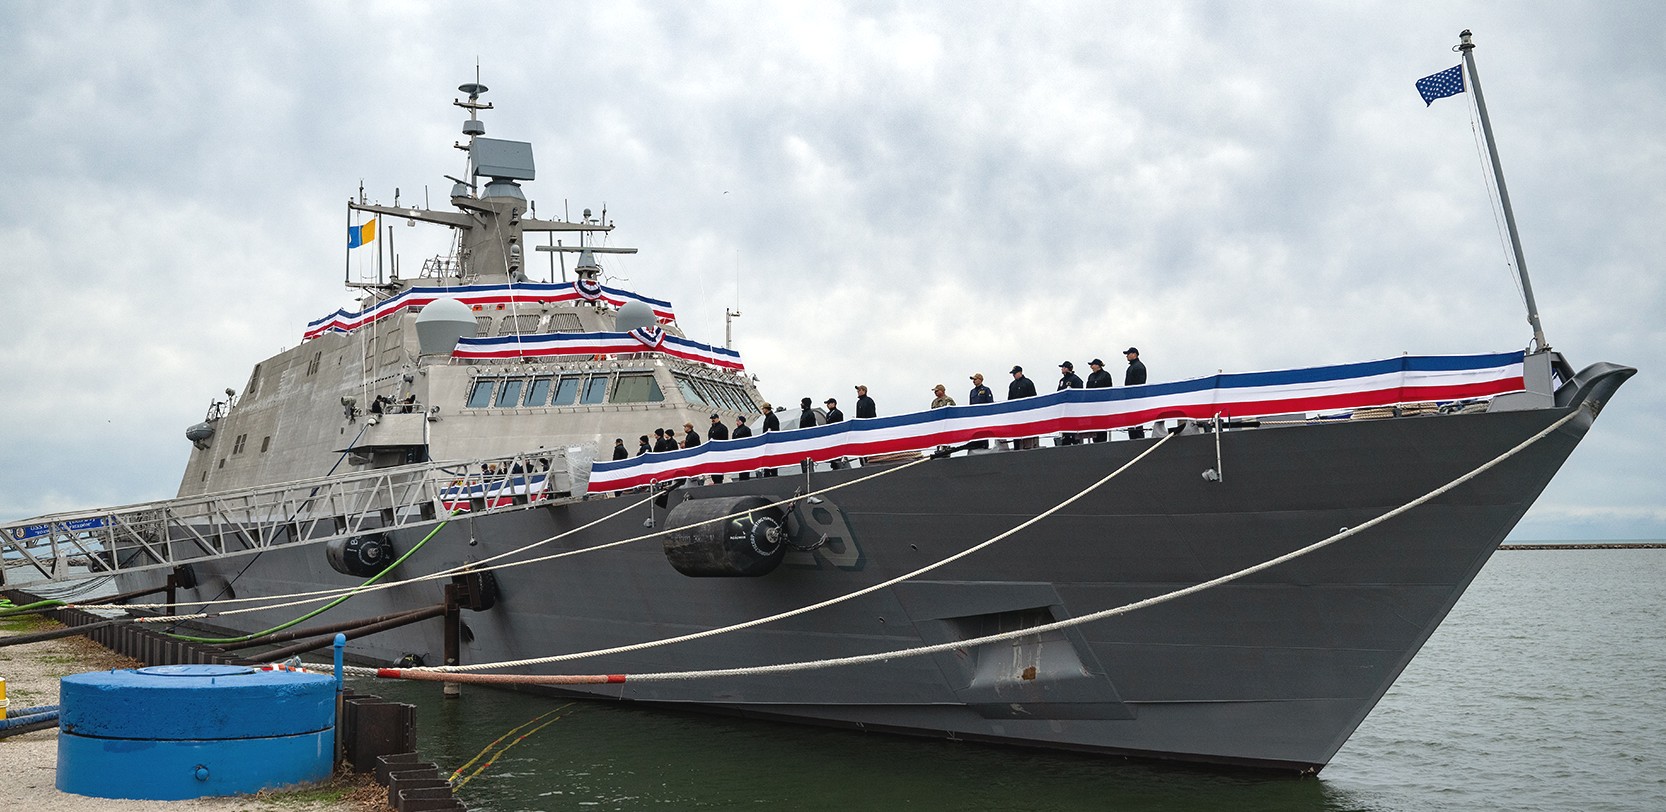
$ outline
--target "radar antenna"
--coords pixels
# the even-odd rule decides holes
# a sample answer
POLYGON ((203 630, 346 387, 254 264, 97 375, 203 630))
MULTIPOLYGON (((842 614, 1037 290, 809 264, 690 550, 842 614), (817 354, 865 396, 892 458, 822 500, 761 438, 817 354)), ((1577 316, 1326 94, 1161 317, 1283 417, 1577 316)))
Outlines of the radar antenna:
POLYGON ((474 136, 485 135, 484 125, 478 118, 478 111, 493 109, 493 105, 489 102, 483 103, 479 101, 480 96, 489 90, 486 86, 480 83, 479 68, 477 63, 476 70, 476 82, 459 85, 458 91, 468 94, 468 101, 454 100, 454 105, 470 111, 470 118, 464 122, 462 131, 465 135, 474 136))

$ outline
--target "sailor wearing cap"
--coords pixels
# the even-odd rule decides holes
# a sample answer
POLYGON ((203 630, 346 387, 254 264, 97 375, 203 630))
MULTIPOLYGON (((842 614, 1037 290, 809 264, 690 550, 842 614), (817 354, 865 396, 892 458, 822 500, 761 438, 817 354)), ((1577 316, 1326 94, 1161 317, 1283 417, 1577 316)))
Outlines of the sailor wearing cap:
POLYGON ((1059 367, 1061 376, 1056 389, 1061 390, 1068 388, 1083 388, 1083 383, 1081 378, 1074 373, 1073 363, 1067 360, 1060 363, 1059 367))
POLYGON ((1037 393, 1033 381, 1024 376, 1023 367, 1014 365, 1009 373, 1014 378, 1009 385, 1008 400, 1013 400, 1026 397, 1034 397, 1037 393))
POLYGON ((868 396, 868 388, 864 385, 855 385, 857 396, 855 418, 871 418, 877 416, 876 405, 872 398, 868 396))
MULTIPOLYGON (((829 424, 840 422, 844 419, 844 414, 838 409, 836 398, 828 398, 824 403, 826 413, 825 422, 829 424)), ((830 461, 830 467, 837 469, 847 468, 847 464, 843 458, 838 458, 830 461)))
MULTIPOLYGON (((1140 359, 1138 349, 1131 346, 1124 353, 1128 363, 1124 384, 1128 386, 1141 385, 1145 384, 1147 379, 1147 369, 1140 359)), ((1143 427, 1136 426, 1128 430, 1130 439, 1141 439, 1145 436, 1143 427)))
MULTIPOLYGON (((969 377, 973 385, 969 395, 969 404, 973 405, 994 403, 994 396, 992 390, 984 384, 984 376, 980 373, 975 373, 969 377)), ((989 440, 976 440, 967 444, 968 449, 989 449, 989 440)))
MULTIPOLYGON (((1072 388, 1083 388, 1083 383, 1080 377, 1075 374, 1072 362, 1067 360, 1059 363, 1061 377, 1055 390, 1062 390, 1072 388)), ((1069 432, 1065 432, 1060 435, 1058 445, 1075 445, 1081 442, 1080 435, 1069 432)))
MULTIPOLYGON (((727 426, 723 423, 719 414, 713 412, 710 416, 710 426, 707 433, 707 441, 729 440, 729 432, 727 426)), ((724 481, 724 474, 715 474, 712 478, 713 483, 720 483, 724 481)))
POLYGON ((1100 359, 1096 358, 1089 362, 1091 371, 1086 381, 1085 388, 1107 388, 1112 386, 1114 382, 1112 375, 1104 369, 1104 362, 1100 359))
MULTIPOLYGON (((736 440, 751 437, 752 433, 746 422, 746 418, 743 414, 735 418, 735 425, 731 432, 731 437, 736 440)), ((745 480, 750 478, 750 472, 741 472, 738 478, 745 480)))
MULTIPOLYGON (((1037 393, 1033 382, 1025 376, 1022 367, 1016 365, 1008 372, 1014 378, 1009 385, 1008 396, 1008 401, 1035 396, 1037 393)), ((1018 449, 1030 449, 1039 447, 1039 438, 1031 437, 1018 439, 1014 442, 1018 449)))
POLYGON ((1139 385, 1146 383, 1147 376, 1146 367, 1140 359, 1138 348, 1130 347, 1124 352, 1128 365, 1124 383, 1126 386, 1139 385))
POLYGON ((934 397, 929 408, 939 408, 956 405, 954 399, 946 394, 946 388, 944 384, 938 383, 932 389, 934 397))
MULTIPOLYGON (((1086 381, 1085 388, 1108 388, 1113 386, 1114 380, 1113 375, 1104 369, 1104 363, 1100 358, 1095 358, 1089 362, 1091 371, 1086 381)), ((1082 436, 1087 442, 1100 443, 1107 442, 1109 438, 1109 432, 1093 432, 1082 436)))

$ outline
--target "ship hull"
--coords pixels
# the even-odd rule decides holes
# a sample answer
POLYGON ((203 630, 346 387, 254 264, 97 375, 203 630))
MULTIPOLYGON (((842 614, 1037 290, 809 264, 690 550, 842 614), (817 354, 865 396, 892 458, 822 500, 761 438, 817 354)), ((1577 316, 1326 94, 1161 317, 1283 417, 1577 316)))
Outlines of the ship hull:
MULTIPOLYGON (((1343 541, 1247 577, 1139 611, 1016 640, 932 654, 790 673, 577 686, 561 689, 579 695, 923 735, 1283 770, 1315 772, 1328 762, 1418 651, 1586 432, 1601 402, 1630 370, 1584 385, 1559 408, 1270 428, 1173 437, 1142 461, 1036 525, 954 563, 854 600, 743 631, 601 658, 515 667, 514 674, 631 674, 745 667, 867 654, 960 640, 1082 616, 1198 584, 1285 554, 1382 515, 1469 473, 1577 409, 1575 418, 1485 473, 1419 507, 1343 541)), ((690 578, 672 569, 657 539, 500 570, 495 606, 464 615, 463 663, 515 660, 643 642, 738 623, 843 595, 924 567, 989 539, 1077 495, 1159 441, 1149 439, 935 459, 826 494, 821 505, 800 507, 829 540, 816 550, 790 552, 778 568, 762 577, 690 578)), ((525 548, 631 506, 640 494, 452 519, 396 572, 411 577, 525 548)), ((510 560, 584 548, 644 534, 651 509, 658 528, 679 499, 759 495, 778 499, 888 471, 884 465, 698 486, 672 493, 666 506, 643 504, 510 560)), ((359 582, 331 570, 320 546, 271 549, 255 559, 199 564, 197 598, 283 594, 359 582)), ((442 623, 434 620, 351 641, 348 652, 358 661, 386 664, 414 654, 430 665, 442 662, 442 623)), ((438 603, 440 584, 425 582, 359 595, 323 619, 370 617, 438 603)), ((242 630, 267 628, 301 611, 284 608, 215 621, 242 630)), ((409 550, 427 531, 397 531, 396 549, 409 550)))

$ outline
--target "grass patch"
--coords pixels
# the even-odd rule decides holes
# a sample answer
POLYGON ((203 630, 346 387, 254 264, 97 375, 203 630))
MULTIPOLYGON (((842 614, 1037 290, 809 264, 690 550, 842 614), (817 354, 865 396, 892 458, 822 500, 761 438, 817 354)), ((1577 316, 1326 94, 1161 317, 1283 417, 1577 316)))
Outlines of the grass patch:
POLYGON ((52 630, 61 627, 56 621, 42 615, 19 615, 0 618, 0 632, 23 634, 52 630))
POLYGON ((386 788, 376 783, 369 773, 338 772, 324 783, 284 789, 263 791, 253 796, 273 806, 300 810, 313 809, 357 809, 380 812, 386 809, 386 788))

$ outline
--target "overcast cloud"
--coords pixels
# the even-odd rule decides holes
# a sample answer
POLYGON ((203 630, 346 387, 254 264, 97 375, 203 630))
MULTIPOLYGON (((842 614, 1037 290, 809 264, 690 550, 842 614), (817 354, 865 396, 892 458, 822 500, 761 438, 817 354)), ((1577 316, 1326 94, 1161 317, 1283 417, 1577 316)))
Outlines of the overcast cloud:
MULTIPOLYGON (((226 386, 241 390, 254 363, 297 341, 305 322, 352 302, 342 287, 344 201, 358 190, 383 203, 442 200, 462 165, 456 87, 482 70, 488 135, 533 142, 540 177, 525 187, 543 217, 605 207, 619 228, 610 241, 642 251, 603 262, 614 284, 671 300, 693 338, 722 342, 724 308, 740 306, 734 340, 770 400, 850 396, 853 383, 869 384, 884 414, 925 407, 939 381, 963 399, 967 375, 1022 364, 1048 389, 1058 365, 1139 346, 1155 380, 1392 356, 1519 349, 1532 337, 1493 213, 1467 94, 1423 106, 1412 81, 1457 63, 1457 32, 1470 28, 1547 336, 1578 367, 1603 359, 1639 367, 1514 538, 1666 538, 1666 471, 1656 418, 1666 410, 1662 259, 1666 245, 1666 7, 1658 3, 590 3, 10 3, 0 5, 0 52, 6 53, 0 246, 8 352, 1 353, 0 519, 172 496, 190 448, 182 433, 226 386)), ((395 238, 407 273, 446 248, 443 236, 413 227, 395 238)))

